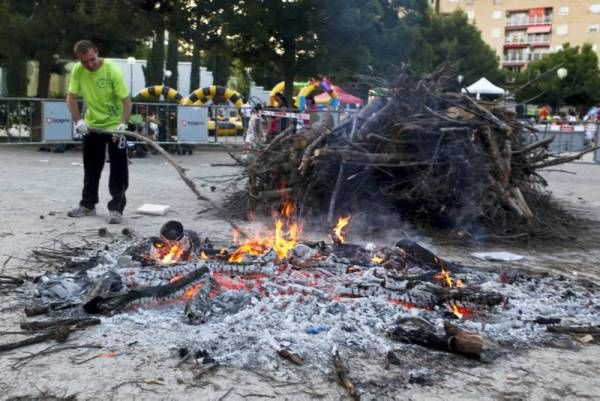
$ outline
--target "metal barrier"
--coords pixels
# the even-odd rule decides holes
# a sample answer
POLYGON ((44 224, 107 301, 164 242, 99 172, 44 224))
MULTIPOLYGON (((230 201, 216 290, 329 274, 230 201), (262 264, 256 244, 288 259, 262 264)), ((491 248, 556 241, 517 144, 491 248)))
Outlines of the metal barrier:
MULTIPOLYGON (((243 144, 248 121, 236 107, 220 105, 200 106, 184 106, 173 103, 134 102, 131 114, 138 114, 141 118, 135 129, 144 134, 151 134, 152 128, 157 128, 154 137, 159 144, 226 144, 239 145, 243 144)), ((74 131, 74 125, 65 101, 60 99, 18 98, 0 98, 0 144, 67 144, 80 142, 80 138, 74 131)), ((264 113, 265 129, 272 135, 289 124, 293 124, 298 128, 310 125, 316 126, 323 122, 327 114, 332 117, 335 126, 341 119, 350 117, 357 110, 339 111, 316 111, 308 113, 300 113, 294 109, 266 109, 264 113)))
POLYGON ((0 143, 17 143, 42 142, 41 133, 41 99, 29 98, 0 98, 0 143), (33 117, 39 115, 37 122, 33 117))
MULTIPOLYGON (((595 140, 595 144, 597 147, 600 142, 600 123, 598 123, 596 127, 595 140)), ((594 162, 599 163, 600 163, 600 149, 596 149, 594 152, 594 162)))
POLYGON ((554 136, 554 140, 549 144, 549 150, 554 153, 577 152, 581 152, 594 137, 598 129, 598 124, 594 123, 576 123, 574 124, 565 124, 561 125, 555 124, 538 124, 534 126, 539 132, 536 139, 541 140, 549 137, 554 136))

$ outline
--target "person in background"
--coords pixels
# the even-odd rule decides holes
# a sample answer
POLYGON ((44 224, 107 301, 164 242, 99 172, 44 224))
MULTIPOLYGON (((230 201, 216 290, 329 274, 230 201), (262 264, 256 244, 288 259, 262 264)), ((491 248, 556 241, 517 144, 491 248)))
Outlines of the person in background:
POLYGON ((540 122, 544 122, 549 118, 550 114, 549 107, 546 105, 544 105, 540 107, 538 111, 538 121, 540 122))
POLYGON ((108 203, 109 216, 108 224, 117 224, 122 222, 122 216, 126 203, 125 191, 128 187, 128 169, 127 148, 126 139, 93 132, 93 128, 125 131, 132 107, 128 90, 118 65, 112 61, 99 57, 97 48, 90 40, 80 40, 74 46, 75 57, 79 60, 73 67, 67 97, 67 105, 74 121, 76 131, 82 135, 83 145, 84 182, 81 200, 78 207, 68 212, 69 217, 82 217, 96 214, 95 206, 98 202, 98 188, 102 170, 105 163, 105 157, 107 146, 110 160, 109 190, 112 198, 108 203), (78 96, 82 97, 86 107, 85 117, 82 117, 77 101, 78 96))
POLYGON ((247 130, 248 128, 249 121, 253 110, 249 102, 247 101, 241 106, 242 123, 244 130, 247 130))
POLYGON ((575 110, 572 109, 568 111, 567 120, 568 123, 573 124, 577 122, 578 120, 575 110))
POLYGON ((257 148, 264 140, 263 138, 262 115, 262 104, 258 104, 252 109, 251 113, 248 126, 244 140, 244 147, 248 150, 257 148))

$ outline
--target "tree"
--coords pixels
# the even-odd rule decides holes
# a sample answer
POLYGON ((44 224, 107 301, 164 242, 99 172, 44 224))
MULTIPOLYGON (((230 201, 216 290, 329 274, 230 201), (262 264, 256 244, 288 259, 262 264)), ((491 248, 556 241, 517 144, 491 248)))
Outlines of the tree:
POLYGON ((123 0, 117 8, 112 1, 106 0, 89 1, 73 0, 52 1, 48 0, 4 0, 0 5, 1 12, 7 14, 9 23, 0 28, 0 53, 6 58, 18 38, 21 53, 25 58, 38 61, 39 65, 37 97, 47 97, 51 71, 55 64, 55 55, 73 57, 72 50, 75 41, 85 38, 92 40, 99 46, 101 55, 116 54, 124 54, 133 50, 140 41, 141 23, 137 11, 135 0, 123 0), (5 29, 10 29, 13 33, 5 34, 5 29))
POLYGON ((438 14, 430 12, 423 29, 423 38, 427 45, 421 48, 415 62, 419 65, 419 69, 423 71, 431 71, 441 64, 446 62, 450 63, 451 72, 454 76, 463 75, 465 83, 472 83, 484 76, 493 82, 500 83, 504 82, 506 77, 504 72, 500 69, 498 57, 492 48, 483 41, 480 31, 473 25, 469 23, 465 13, 459 10, 448 15, 438 14))
POLYGON ((598 59, 590 44, 586 44, 581 47, 565 44, 561 50, 547 55, 543 58, 529 63, 526 69, 519 73, 516 78, 515 87, 524 87, 516 93, 518 102, 534 102, 538 104, 550 104, 557 108, 565 104, 580 108, 590 106, 600 102, 600 70, 598 66, 598 59), (561 80, 555 72, 560 67, 565 68, 569 74, 561 80))
POLYGON ((320 23, 319 13, 321 2, 314 0, 306 0, 288 1, 274 0, 238 1, 230 0, 229 5, 232 13, 222 20, 224 33, 229 37, 234 56, 238 57, 246 64, 254 65, 262 63, 272 63, 278 70, 279 74, 285 81, 285 95, 289 102, 292 98, 293 82, 296 74, 316 56, 318 41, 317 24, 320 23))

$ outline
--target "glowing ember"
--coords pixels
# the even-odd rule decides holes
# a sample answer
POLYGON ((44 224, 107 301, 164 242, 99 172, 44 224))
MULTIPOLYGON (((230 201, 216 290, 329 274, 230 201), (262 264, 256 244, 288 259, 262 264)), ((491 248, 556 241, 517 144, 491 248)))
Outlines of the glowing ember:
POLYGON ((388 299, 388 302, 391 304, 395 305, 399 305, 408 309, 412 309, 416 306, 414 304, 404 301, 400 299, 388 299))
POLYGON ((183 297, 185 299, 189 299, 193 298, 200 288, 202 288, 203 284, 204 283, 199 283, 188 289, 184 292, 183 297))
POLYGON ((342 244, 345 243, 345 234, 343 231, 344 227, 346 227, 349 223, 351 219, 351 215, 346 216, 348 217, 340 217, 333 231, 335 238, 337 238, 342 244))

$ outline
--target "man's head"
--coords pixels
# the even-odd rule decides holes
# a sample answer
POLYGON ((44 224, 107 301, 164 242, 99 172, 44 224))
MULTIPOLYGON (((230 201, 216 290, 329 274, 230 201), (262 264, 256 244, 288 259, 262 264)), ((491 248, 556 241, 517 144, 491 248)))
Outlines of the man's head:
POLYGON ((98 49, 91 41, 87 40, 82 40, 77 42, 74 46, 74 51, 75 55, 81 63, 83 67, 92 72, 98 70, 102 64, 101 60, 98 56, 98 49))

